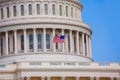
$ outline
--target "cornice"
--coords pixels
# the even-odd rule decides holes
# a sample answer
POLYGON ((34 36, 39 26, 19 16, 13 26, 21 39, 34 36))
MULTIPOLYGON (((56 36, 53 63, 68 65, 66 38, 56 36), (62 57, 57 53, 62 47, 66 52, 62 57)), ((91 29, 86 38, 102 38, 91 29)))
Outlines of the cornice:
POLYGON ((10 26, 21 25, 36 24, 59 24, 66 25, 75 26, 83 28, 87 30, 92 34, 92 31, 88 25, 84 23, 79 20, 69 19, 70 18, 66 19, 68 18, 64 18, 50 17, 28 17, 24 18, 18 18, 14 19, 6 20, 0 22, 0 28, 9 27, 10 26))

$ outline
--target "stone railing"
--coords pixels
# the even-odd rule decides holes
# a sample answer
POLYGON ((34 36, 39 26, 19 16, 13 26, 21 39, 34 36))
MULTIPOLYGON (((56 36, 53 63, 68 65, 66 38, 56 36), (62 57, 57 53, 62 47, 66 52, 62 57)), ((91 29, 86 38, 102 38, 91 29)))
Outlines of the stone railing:
POLYGON ((8 71, 6 72, 15 71, 17 69, 27 69, 25 70, 29 69, 33 69, 31 70, 38 69, 83 69, 81 70, 87 69, 92 70, 90 69, 94 70, 92 69, 108 70, 112 70, 110 69, 115 70, 120 70, 120 64, 118 63, 99 63, 93 62, 89 63, 83 62, 20 62, 16 64, 1 65, 0 66, 0 72, 4 72, 8 71))
POLYGON ((101 69, 108 70, 106 69, 110 70, 112 69, 113 70, 117 70, 115 69, 119 70, 118 69, 120 70, 120 64, 118 63, 99 63, 91 62, 93 63, 79 62, 22 62, 24 63, 20 63, 18 67, 21 69, 39 69, 37 68, 46 69, 72 69, 70 68, 75 69, 93 69, 91 70, 96 69, 101 69))

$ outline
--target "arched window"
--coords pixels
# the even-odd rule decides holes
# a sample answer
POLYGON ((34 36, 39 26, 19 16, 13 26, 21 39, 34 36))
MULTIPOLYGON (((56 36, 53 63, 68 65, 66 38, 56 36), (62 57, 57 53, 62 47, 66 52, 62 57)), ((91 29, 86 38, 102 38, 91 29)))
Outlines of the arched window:
POLYGON ((40 4, 37 4, 36 7, 37 13, 39 16, 40 12, 40 4))
POLYGON ((29 37, 29 49, 32 50, 33 50, 33 34, 30 34, 29 37))
POLYGON ((17 10, 16 6, 13 6, 13 15, 14 17, 17 16, 17 10))
POLYGON ((59 5, 59 15, 62 16, 62 5, 59 5))
POLYGON ((68 17, 68 6, 66 6, 66 17, 68 17))
POLYGON ((31 15, 32 15, 32 5, 30 3, 28 6, 28 14, 31 15))
POLYGON ((4 17, 3 12, 3 8, 1 8, 1 19, 5 18, 4 17))
POLYGON ((22 33, 21 38, 21 50, 24 50, 24 35, 22 33))
POLYGON ((24 5, 21 5, 21 16, 24 16, 25 10, 24 9, 24 5))
POLYGON ((46 34, 46 48, 49 49, 50 49, 50 34, 46 34))
POLYGON ((38 49, 42 49, 42 36, 43 35, 39 34, 37 36, 38 45, 38 49))
POLYGON ((71 16, 73 19, 73 7, 71 7, 71 16))
POLYGON ((53 4, 52 7, 52 14, 55 15, 56 13, 55 12, 56 8, 55 10, 55 4, 53 4))
POLYGON ((45 10, 44 8, 45 11, 45 15, 48 15, 48 5, 46 3, 44 6, 45 10))
POLYGON ((7 18, 11 17, 10 16, 10 11, 8 6, 7 8, 7 18))

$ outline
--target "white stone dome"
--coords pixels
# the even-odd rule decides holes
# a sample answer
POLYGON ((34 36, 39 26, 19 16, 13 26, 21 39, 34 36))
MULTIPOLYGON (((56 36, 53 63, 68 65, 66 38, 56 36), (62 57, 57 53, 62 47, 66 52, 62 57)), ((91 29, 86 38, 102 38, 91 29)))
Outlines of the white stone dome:
POLYGON ((92 61, 91 42, 91 36, 92 32, 88 25, 82 22, 81 14, 82 6, 78 1, 79 0, 1 0, 0 9, 0 62, 1 64, 6 63, 10 63, 24 61, 53 61, 59 62, 63 61, 74 62, 90 62, 92 61), (62 36, 60 35, 65 35, 64 43, 54 43, 53 40, 55 36, 62 36))

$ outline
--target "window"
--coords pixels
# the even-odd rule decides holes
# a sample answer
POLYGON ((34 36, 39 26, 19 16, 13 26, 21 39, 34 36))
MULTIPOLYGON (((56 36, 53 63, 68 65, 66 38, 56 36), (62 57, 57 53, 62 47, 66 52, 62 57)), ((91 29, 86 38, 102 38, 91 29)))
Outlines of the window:
POLYGON ((62 5, 60 5, 59 8, 59 15, 62 16, 62 5))
POLYGON ((5 18, 4 17, 3 12, 3 8, 1 8, 1 19, 5 18))
POLYGON ((46 34, 46 48, 49 49, 50 49, 50 34, 46 34))
POLYGON ((66 17, 68 17, 68 6, 66 6, 66 17))
POLYGON ((73 19, 73 7, 71 7, 71 16, 73 19))
POLYGON ((16 6, 13 6, 13 15, 14 17, 17 16, 17 10, 16 6))
POLYGON ((76 52, 76 37, 74 35, 74 52, 76 52))
POLYGON ((12 39, 13 43, 13 52, 15 50, 15 46, 14 41, 15 43, 14 39, 14 35, 13 37, 13 41, 12 39))
POLYGON ((30 3, 28 6, 28 11, 29 15, 32 15, 32 5, 30 3))
POLYGON ((70 51, 70 37, 68 35, 68 51, 70 51))
POLYGON ((21 35, 21 50, 24 50, 24 35, 21 35))
POLYGON ((36 6, 37 10, 36 8, 37 12, 38 16, 40 13, 40 4, 37 4, 36 6))
POLYGON ((38 45, 38 49, 42 49, 42 35, 40 34, 37 35, 38 45))
POLYGON ((8 52, 10 52, 10 37, 8 37, 8 52))
POLYGON ((53 4, 52 7, 52 14, 55 15, 55 4, 53 4))
POLYGON ((21 16, 24 16, 24 5, 21 5, 21 16))
POLYGON ((48 15, 48 5, 46 4, 44 5, 45 11, 45 15, 48 15))
POLYGON ((1 56, 3 56, 3 39, 1 37, 1 56))
POLYGON ((11 17, 10 16, 9 6, 8 8, 7 6, 7 18, 11 17))
POLYGON ((32 50, 33 50, 33 34, 30 34, 29 37, 29 49, 32 50))

